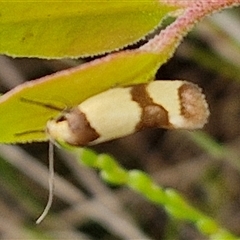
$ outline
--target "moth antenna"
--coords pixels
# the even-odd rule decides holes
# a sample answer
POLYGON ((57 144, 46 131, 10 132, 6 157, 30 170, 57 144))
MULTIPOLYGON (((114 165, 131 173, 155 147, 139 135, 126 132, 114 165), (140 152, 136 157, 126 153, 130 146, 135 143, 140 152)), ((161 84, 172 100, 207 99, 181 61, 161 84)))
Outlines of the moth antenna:
POLYGON ((49 192, 48 201, 43 212, 42 213, 36 221, 36 224, 40 224, 46 216, 48 213, 51 207, 53 201, 54 189, 54 146, 52 142, 50 140, 49 142, 49 192))
POLYGON ((26 102, 32 104, 33 104, 47 108, 57 111, 63 111, 64 109, 58 107, 51 104, 44 103, 39 101, 29 99, 21 97, 20 99, 22 102, 26 102))
POLYGON ((44 130, 30 130, 26 131, 13 134, 16 136, 19 136, 31 134, 36 133, 43 133, 46 131, 44 130))

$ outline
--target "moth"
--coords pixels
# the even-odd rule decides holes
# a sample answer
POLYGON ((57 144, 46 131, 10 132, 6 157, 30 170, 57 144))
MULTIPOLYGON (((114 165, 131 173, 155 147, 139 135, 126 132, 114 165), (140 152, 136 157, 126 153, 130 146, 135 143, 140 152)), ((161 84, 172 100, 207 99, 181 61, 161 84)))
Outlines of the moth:
POLYGON ((201 89, 196 85, 187 81, 178 80, 174 81, 154 81, 147 84, 141 84, 128 87, 121 87, 113 88, 89 98, 80 104, 63 113, 58 118, 47 121, 46 133, 53 142, 65 143, 76 146, 85 146, 97 144, 126 136, 146 128, 186 129, 195 129, 202 128, 208 120, 209 110, 205 97, 201 89))
MULTIPOLYGON (((156 81, 146 84, 132 85, 134 86, 113 88, 89 98, 78 105, 66 111, 63 111, 60 116, 47 122, 46 132, 51 143, 65 143, 75 146, 85 146, 97 144, 126 136, 146 128, 186 129, 193 129, 202 128, 208 119, 209 113, 209 108, 202 90, 196 85, 187 81, 178 80, 174 81, 156 81)), ((52 205, 54 172, 53 165, 53 145, 50 143, 49 154, 49 169, 50 173, 49 184, 49 197, 48 202, 43 212, 35 223, 40 223, 44 218, 52 205)), ((50 105, 45 105, 38 102, 26 100, 26 101, 60 110, 50 105)))

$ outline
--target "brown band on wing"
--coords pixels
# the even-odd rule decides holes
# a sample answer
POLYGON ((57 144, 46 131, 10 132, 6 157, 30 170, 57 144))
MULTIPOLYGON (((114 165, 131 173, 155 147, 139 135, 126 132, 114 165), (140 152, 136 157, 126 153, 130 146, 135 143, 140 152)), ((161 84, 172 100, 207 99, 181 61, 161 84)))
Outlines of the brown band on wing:
POLYGON ((72 145, 79 146, 85 146, 89 144, 92 141, 96 140, 100 135, 96 132, 94 128, 92 128, 86 117, 84 113, 82 113, 79 109, 75 107, 70 112, 66 114, 66 119, 68 122, 69 127, 72 133, 73 133, 72 138, 68 143, 72 145))
POLYGON ((209 114, 208 106, 205 97, 202 93, 202 90, 197 85, 189 83, 184 83, 179 89, 179 97, 181 105, 181 114, 185 119, 190 121, 195 124, 200 125, 204 125, 207 121, 209 114))
POLYGON ((136 128, 137 131, 145 128, 160 127, 169 127, 168 114, 168 113, 161 105, 155 104, 149 95, 146 89, 146 84, 142 84, 134 86, 133 86, 131 91, 132 99, 132 100, 137 102, 142 109, 142 112, 141 119, 137 125, 136 128))

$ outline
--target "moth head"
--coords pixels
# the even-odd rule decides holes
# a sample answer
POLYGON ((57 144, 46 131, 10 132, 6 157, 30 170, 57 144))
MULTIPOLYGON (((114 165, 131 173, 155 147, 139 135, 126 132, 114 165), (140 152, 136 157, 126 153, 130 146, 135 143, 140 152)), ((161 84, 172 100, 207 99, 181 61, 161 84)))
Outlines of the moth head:
POLYGON ((48 121, 46 129, 46 132, 49 137, 50 140, 54 142, 62 142, 77 146, 83 146, 87 145, 92 141, 93 141, 99 137, 99 136, 95 130, 91 127, 84 113, 83 113, 76 107, 74 108, 73 108, 69 111, 64 113, 57 118, 48 121))

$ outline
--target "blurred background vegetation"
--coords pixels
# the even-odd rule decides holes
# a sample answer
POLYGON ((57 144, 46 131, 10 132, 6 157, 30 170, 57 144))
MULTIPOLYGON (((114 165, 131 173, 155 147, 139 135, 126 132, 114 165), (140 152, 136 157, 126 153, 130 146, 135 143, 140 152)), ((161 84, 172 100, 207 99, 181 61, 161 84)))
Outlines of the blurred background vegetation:
MULTIPOLYGON (((156 79, 184 79, 194 82, 203 88, 210 106, 211 114, 209 122, 202 131, 209 135, 203 136, 187 131, 173 131, 158 129, 147 130, 122 139, 116 140, 93 147, 99 153, 111 153, 126 169, 140 169, 150 174, 160 186, 177 189, 194 206, 212 217, 224 227, 240 236, 240 104, 240 8, 227 10, 207 18, 196 26, 180 46, 173 58, 158 71, 156 79)), ((55 162, 55 169, 57 176, 55 180, 56 188, 53 205, 48 216, 40 225, 36 225, 35 221, 42 211, 47 201, 48 193, 48 143, 33 143, 17 146, 0 146, 0 239, 137 239, 170 239, 199 240, 206 239, 191 224, 173 219, 165 213, 164 209, 155 206, 127 188, 111 186, 103 182, 97 172, 77 164, 74 158, 64 151, 56 149, 55 162)), ((13 59, 1 55, 0 60, 0 90, 4 93, 22 82, 32 80, 63 69, 78 65, 92 59, 76 60, 63 60, 13 59)))

